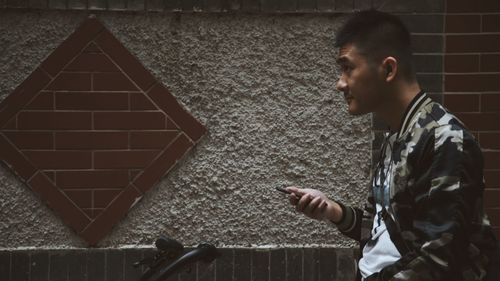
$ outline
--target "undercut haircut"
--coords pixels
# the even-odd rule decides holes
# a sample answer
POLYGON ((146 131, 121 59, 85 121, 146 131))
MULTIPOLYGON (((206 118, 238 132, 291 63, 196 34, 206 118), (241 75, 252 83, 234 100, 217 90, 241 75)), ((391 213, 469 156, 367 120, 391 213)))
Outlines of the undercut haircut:
POLYGON ((335 40, 335 47, 340 48, 344 47, 349 44, 354 45, 358 51, 370 61, 377 64, 382 62, 385 57, 391 56, 396 58, 398 62, 398 71, 406 80, 411 81, 416 79, 413 65, 412 56, 411 37, 407 28, 398 17, 387 13, 374 10, 363 10, 355 13, 348 18, 338 31, 335 40))

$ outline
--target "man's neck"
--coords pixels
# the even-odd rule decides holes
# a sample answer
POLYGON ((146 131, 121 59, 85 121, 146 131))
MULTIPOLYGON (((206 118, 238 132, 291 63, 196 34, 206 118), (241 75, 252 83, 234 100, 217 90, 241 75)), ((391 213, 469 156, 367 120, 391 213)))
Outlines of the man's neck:
POLYGON ((402 125, 402 118, 411 102, 420 91, 420 88, 417 82, 413 83, 400 85, 387 101, 375 114, 385 122, 389 125, 391 132, 395 132, 399 130, 402 125))

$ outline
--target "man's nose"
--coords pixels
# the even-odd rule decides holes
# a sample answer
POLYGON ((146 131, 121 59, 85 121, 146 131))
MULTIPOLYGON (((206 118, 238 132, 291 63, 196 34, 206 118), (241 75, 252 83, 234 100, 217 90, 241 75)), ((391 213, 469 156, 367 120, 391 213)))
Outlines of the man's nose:
POLYGON ((342 76, 340 77, 339 78, 336 84, 336 86, 337 90, 341 91, 345 91, 347 88, 347 84, 345 80, 344 80, 342 76))

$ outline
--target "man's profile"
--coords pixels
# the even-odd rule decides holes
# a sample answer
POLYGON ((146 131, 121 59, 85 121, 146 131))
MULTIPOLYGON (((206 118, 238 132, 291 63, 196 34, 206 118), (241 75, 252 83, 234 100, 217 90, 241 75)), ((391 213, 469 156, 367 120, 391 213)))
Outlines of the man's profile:
POLYGON ((342 233, 360 242, 361 256, 358 262, 358 279, 369 281, 374 280, 485 280, 497 244, 483 209, 483 160, 479 144, 461 121, 439 104, 433 101, 418 84, 412 61, 410 33, 397 17, 386 13, 370 10, 355 13, 348 19, 337 33, 335 45, 339 50, 337 59, 341 72, 336 88, 344 94, 350 115, 373 113, 389 125, 370 186, 370 191, 364 209, 333 201, 317 189, 289 187, 291 204, 299 211, 312 218, 333 222, 342 233))

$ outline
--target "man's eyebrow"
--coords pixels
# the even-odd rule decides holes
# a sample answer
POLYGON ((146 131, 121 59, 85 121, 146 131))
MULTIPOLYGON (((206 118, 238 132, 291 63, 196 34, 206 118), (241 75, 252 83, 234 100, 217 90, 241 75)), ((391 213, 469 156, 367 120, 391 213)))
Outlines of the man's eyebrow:
POLYGON ((345 56, 342 56, 336 59, 337 64, 341 64, 346 63, 349 61, 345 56))

